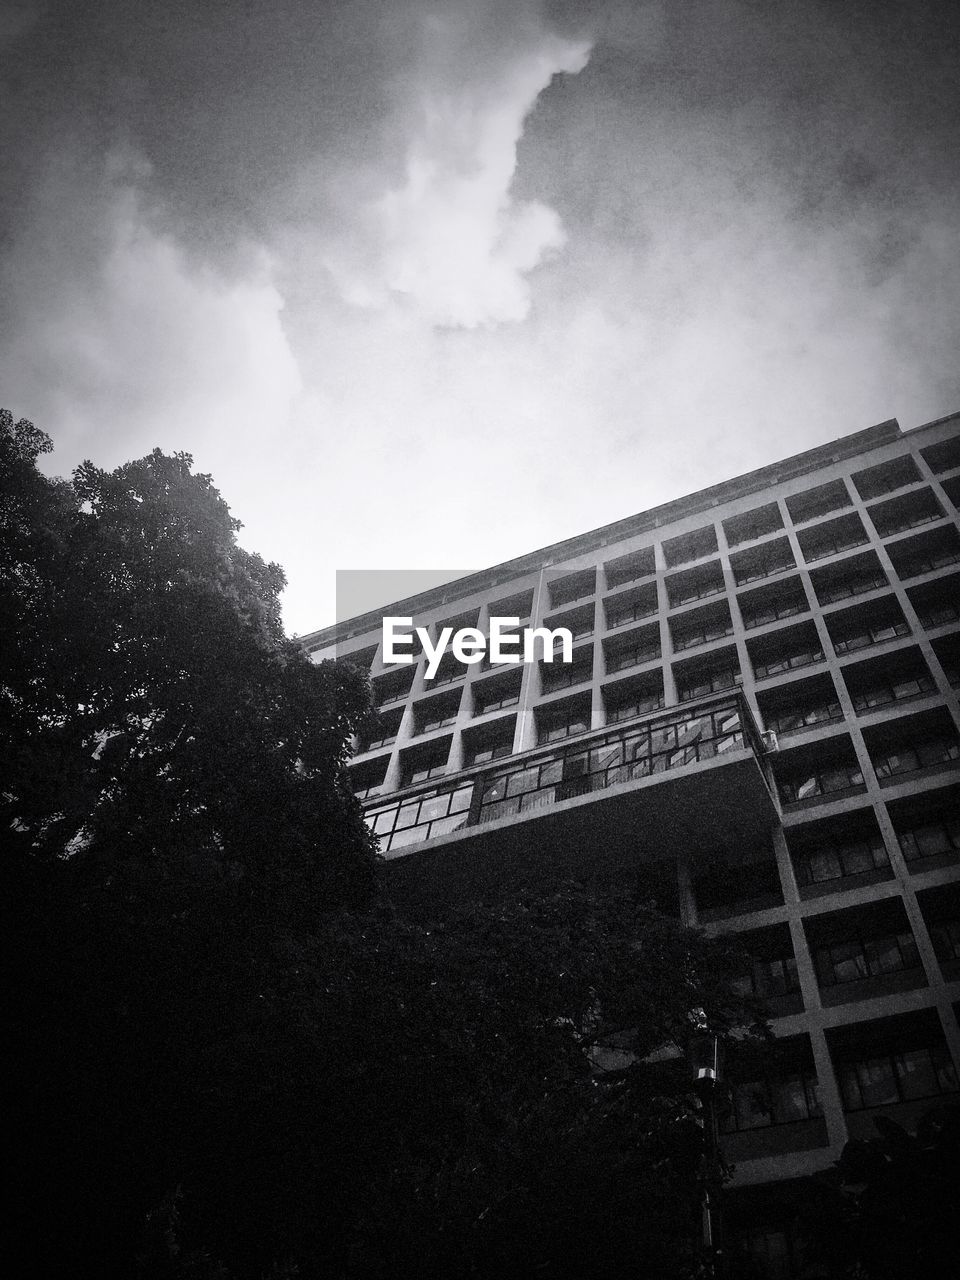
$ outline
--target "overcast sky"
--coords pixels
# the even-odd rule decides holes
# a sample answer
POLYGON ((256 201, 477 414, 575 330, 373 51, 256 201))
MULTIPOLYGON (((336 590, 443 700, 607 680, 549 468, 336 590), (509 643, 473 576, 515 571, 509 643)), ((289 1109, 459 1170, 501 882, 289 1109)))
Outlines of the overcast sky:
POLYGON ((960 409, 960 5, 912 0, 672 0, 668 3, 423 0, 8 0, 1 9, 0 402, 54 436, 51 470, 66 474, 84 456, 109 467, 156 447, 191 451, 244 523, 241 541, 287 569, 286 626, 301 634, 333 621, 336 569, 485 567, 893 416, 907 428, 960 409))

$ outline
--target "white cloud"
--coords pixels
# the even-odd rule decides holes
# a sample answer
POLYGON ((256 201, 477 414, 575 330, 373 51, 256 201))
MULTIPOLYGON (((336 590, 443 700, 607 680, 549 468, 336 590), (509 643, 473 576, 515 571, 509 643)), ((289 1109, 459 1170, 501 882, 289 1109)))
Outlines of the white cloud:
POLYGON ((487 63, 488 75, 462 78, 470 63, 466 29, 451 44, 447 59, 434 59, 416 93, 402 93, 397 125, 406 134, 402 180, 360 203, 350 229, 330 245, 323 260, 348 303, 375 310, 398 304, 433 325, 467 327, 523 320, 531 306, 528 274, 566 239, 556 211, 536 201, 518 201, 510 194, 525 120, 554 75, 579 72, 586 65, 590 46, 538 31, 529 44, 487 63))
POLYGON ((188 259, 173 237, 154 228, 138 195, 138 183, 148 175, 144 167, 112 155, 103 185, 78 181, 75 169, 53 171, 36 203, 37 212, 0 268, 0 286, 19 323, 0 346, 0 366, 6 399, 43 424, 57 424, 57 469, 70 466, 97 441, 99 462, 115 462, 156 445, 195 449, 199 435, 243 436, 267 423, 280 426, 302 382, 280 321, 283 300, 272 282, 269 259, 259 249, 248 254, 243 275, 229 279, 188 259), (104 439, 112 445, 104 457, 104 439))

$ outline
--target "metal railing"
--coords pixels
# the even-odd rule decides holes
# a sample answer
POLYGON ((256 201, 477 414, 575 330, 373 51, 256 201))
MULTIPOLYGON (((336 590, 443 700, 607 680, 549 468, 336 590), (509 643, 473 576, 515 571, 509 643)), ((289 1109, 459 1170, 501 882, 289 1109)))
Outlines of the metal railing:
POLYGON ((720 695, 627 722, 619 726, 582 734, 560 746, 528 752, 498 766, 452 775, 427 789, 368 804, 365 815, 385 853, 462 829, 549 807, 580 796, 662 775, 686 765, 718 758, 745 746, 759 758, 764 750, 745 699, 737 692, 720 695))

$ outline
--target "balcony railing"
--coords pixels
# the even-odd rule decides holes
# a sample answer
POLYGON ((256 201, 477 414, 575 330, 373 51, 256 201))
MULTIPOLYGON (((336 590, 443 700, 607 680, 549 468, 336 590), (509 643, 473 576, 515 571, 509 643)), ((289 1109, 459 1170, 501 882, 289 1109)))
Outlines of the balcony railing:
POLYGON ((686 765, 717 758, 745 746, 759 758, 763 748, 748 708, 740 693, 733 693, 611 729, 580 735, 575 742, 527 753, 508 764, 477 773, 452 775, 431 789, 376 802, 364 814, 386 853, 462 829, 549 807, 573 798, 662 775, 686 765))

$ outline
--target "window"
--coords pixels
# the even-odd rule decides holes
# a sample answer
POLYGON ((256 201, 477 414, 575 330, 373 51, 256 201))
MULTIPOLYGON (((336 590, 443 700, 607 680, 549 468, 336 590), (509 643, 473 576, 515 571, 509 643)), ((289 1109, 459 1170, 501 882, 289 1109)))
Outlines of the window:
POLYGON ((780 783, 781 795, 784 803, 794 803, 819 796, 832 794, 863 785, 863 776, 857 764, 840 764, 821 768, 814 768, 784 779, 780 783))
POLYGON ((892 748, 885 748, 872 760, 877 777, 882 780, 946 763, 960 758, 960 746, 956 739, 944 737, 915 745, 906 744, 892 748))
POLYGON ((483 694, 478 690, 476 697, 476 715, 483 715, 519 704, 520 693, 519 689, 495 689, 483 694))
POLYGON ((658 607, 656 593, 622 602, 618 600, 609 602, 607 606, 607 624, 609 629, 614 629, 642 619, 650 617, 657 613, 658 607))
POLYGON ((887 579, 875 554, 871 552, 866 554, 829 565, 812 571, 811 580, 819 602, 825 605, 847 598, 855 597, 888 585, 887 579))
POLYGON ((713 613, 707 616, 699 611, 695 614, 682 615, 680 619, 675 620, 672 626, 674 650, 680 651, 712 642, 732 634, 732 623, 728 611, 721 614, 713 613))
POLYGON ((904 556, 895 566, 899 576, 904 579, 935 571, 940 568, 956 563, 960 558, 960 548, 947 547, 943 548, 918 551, 910 556, 904 556))
POLYGON ((424 680, 433 688, 450 683, 456 680, 464 678, 468 668, 453 655, 442 658, 431 681, 424 680))
POLYGON ((884 843, 878 834, 869 837, 832 841, 825 840, 811 847, 800 849, 794 860, 798 883, 802 886, 821 884, 845 877, 858 875, 887 868, 889 861, 884 843))
POLYGON ((574 653, 572 663, 556 662, 541 664, 541 687, 544 694, 552 693, 564 688, 568 688, 591 680, 593 673, 593 656, 592 647, 587 646, 587 652, 583 654, 574 653))
POLYGON ((893 619, 889 618, 868 622, 861 622, 857 630, 839 634, 833 641, 835 652, 840 656, 866 648, 910 633, 909 624, 901 617, 893 619))
POLYGON ((926 573, 932 572, 960 561, 960 536, 952 526, 947 525, 889 545, 888 551, 895 570, 901 579, 907 579, 926 573))
POLYGON ((454 724, 457 718, 457 709, 438 709, 422 713, 418 726, 418 732, 424 734, 454 724))
POLYGON ((960 575, 954 575, 945 579, 939 579, 911 588, 908 594, 924 628, 933 628, 951 623, 960 619, 960 575))
POLYGON ((851 478, 862 498, 868 500, 874 498, 919 481, 922 477, 910 454, 905 454, 854 474, 851 478))
POLYGON ((932 648, 943 670, 945 676, 951 687, 956 688, 960 687, 960 636, 953 634, 941 638, 933 642, 932 648))
POLYGON ((814 526, 800 533, 798 539, 805 559, 808 563, 841 553, 862 545, 868 541, 867 534, 858 516, 852 514, 823 524, 814 526))
POLYGON ((388 760, 386 756, 350 768, 349 773, 350 782, 355 796, 362 799, 378 793, 385 780, 388 760))
POLYGON ((725 589, 723 574, 719 561, 712 561, 707 564, 669 576, 666 580, 668 597, 672 607, 677 607, 722 593, 725 589))
POLYGON ((770 657, 764 661, 754 664, 755 677, 759 680, 788 672, 823 660, 823 653, 819 645, 790 654, 770 657))
POLYGON ((739 598, 745 628, 754 629, 807 611, 809 607, 802 588, 795 587, 787 595, 782 592, 774 594, 758 591, 745 594, 739 598))
POLYGON ((826 699, 813 702, 779 708, 764 714, 767 727, 780 733, 784 733, 809 727, 839 719, 842 715, 840 704, 836 699, 826 699))
POLYGON ((732 983, 734 990, 744 997, 754 996, 760 999, 768 999, 800 991, 800 986, 796 961, 793 955, 754 960, 752 972, 732 983))
POLYGON ((474 713, 478 717, 519 704, 522 680, 522 673, 515 668, 511 673, 486 680, 479 680, 473 685, 474 713))
POLYGON ((817 518, 851 505, 849 493, 843 480, 838 480, 795 495, 786 499, 786 504, 794 523, 801 524, 809 520, 817 518))
POLYGON ((907 1049, 901 1052, 879 1053, 839 1064, 839 1081, 845 1110, 854 1111, 953 1092, 958 1088, 956 1073, 945 1045, 907 1049))
POLYGON ((473 748, 467 748, 465 752, 465 765, 469 767, 486 763, 511 755, 513 748, 512 736, 509 741, 505 740, 478 745, 473 748))
POLYGON ((659 709, 663 706, 663 692, 658 688, 647 690, 637 690, 614 702, 609 708, 607 714, 608 722, 615 723, 634 718, 659 709))
POLYGON ((960 436, 955 436, 935 443, 921 450, 922 455, 933 472, 937 474, 944 473, 960 466, 960 436))
POLYGON ((551 608, 555 608, 561 605, 577 600, 594 593, 596 585, 596 568, 590 568, 572 573, 560 578, 555 579, 549 583, 549 595, 551 608))
POLYGON ((722 1125, 724 1132, 741 1131, 808 1120, 822 1115, 817 1076, 812 1067, 802 1067, 791 1073, 733 1085, 731 1112, 722 1125))
POLYGON ((731 564, 734 569, 736 586, 740 587, 797 567, 787 543, 775 553, 762 557, 754 555, 749 558, 738 559, 735 564, 731 557, 731 564))
POLYGON ((414 725, 416 734, 425 734, 454 724, 457 719, 463 690, 457 689, 418 701, 414 705, 414 725))
POLYGON ((362 751, 372 751, 390 745, 396 741, 402 718, 402 711, 388 715, 378 716, 376 725, 369 732, 362 742, 362 751))
POLYGON ((646 640, 639 643, 627 646, 622 646, 607 652, 606 661, 606 670, 610 674, 631 668, 659 658, 661 654, 659 643, 651 643, 646 640))
POLYGON ((589 728, 589 717, 584 713, 572 715, 569 719, 546 720, 538 724, 538 743, 542 744, 561 740, 579 733, 586 732, 589 728))
POLYGON ((371 682, 374 693, 374 699, 377 706, 381 707, 406 698, 412 686, 416 664, 410 664, 399 670, 393 671, 375 679, 371 682))
POLYGON ((773 502, 740 515, 728 518, 722 522, 728 545, 734 546, 744 542, 754 540, 783 528, 783 523, 777 502, 773 502))
POLYGON ((402 756, 401 773, 401 785, 405 787, 428 780, 445 773, 449 754, 450 739, 446 738, 429 745, 429 750, 426 745, 402 756))
POLYGON ((368 810, 365 817, 374 833, 380 838, 382 851, 386 852, 424 841, 458 829, 468 824, 473 785, 471 781, 464 784, 439 786, 419 795, 368 810))
POLYGON ((818 981, 823 988, 919 967, 920 962, 912 932, 907 929, 900 932, 871 938, 858 936, 844 941, 827 944, 816 948, 814 958, 818 981))
POLYGON ((678 676, 678 696, 680 701, 687 701, 741 685, 742 677, 739 667, 729 666, 707 671, 696 673, 685 673, 682 677, 678 676))
POLYGON ((446 762, 435 761, 435 762, 409 766, 404 772, 403 779, 403 785, 411 785, 437 776, 445 772, 446 762))
POLYGON ((952 919, 935 923, 930 926, 930 934, 936 956, 942 965, 952 961, 960 959, 960 919, 952 919))
POLYGON ((663 543, 664 557, 667 565, 671 567, 703 558, 716 552, 718 548, 715 527, 711 524, 701 528, 667 540, 663 543))
POLYGON ((338 660, 348 664, 365 673, 369 673, 373 665, 378 646, 374 645, 367 648, 338 655, 338 660))
POLYGON ((647 547, 610 561, 604 565, 608 590, 653 574, 655 570, 654 547, 647 547))
POLYGON ((793 1261, 793 1253, 790 1240, 785 1230, 770 1227, 752 1229, 740 1235, 741 1247, 748 1261, 749 1275, 756 1276, 762 1280, 793 1280, 798 1273, 793 1261))
POLYGON ((818 598, 823 605, 836 602, 845 598, 851 598, 887 586, 888 582, 882 571, 879 570, 873 573, 865 573, 834 581, 817 591, 818 598))
POLYGON ((869 508, 869 514, 879 534, 885 539, 942 518, 944 513, 930 490, 922 490, 869 508))
POLYGON ((960 814, 950 816, 945 816, 897 832, 904 859, 909 862, 941 854, 960 850, 960 814))
POLYGON ((488 612, 488 617, 518 617, 522 622, 530 616, 533 603, 533 589, 524 591, 490 604, 488 612))
POLYGON ((861 714, 894 702, 918 696, 934 691, 936 687, 932 678, 927 672, 912 676, 892 677, 887 680, 878 682, 869 688, 851 693, 854 709, 861 714))
POLYGON ((354 795, 359 799, 364 799, 376 794, 379 792, 382 782, 370 781, 365 780, 358 782, 354 789, 354 795))
POLYGON ((544 619, 541 625, 552 631, 562 627, 569 630, 574 641, 587 638, 594 634, 594 609, 592 605, 585 608, 573 610, 567 613, 559 614, 544 619))

